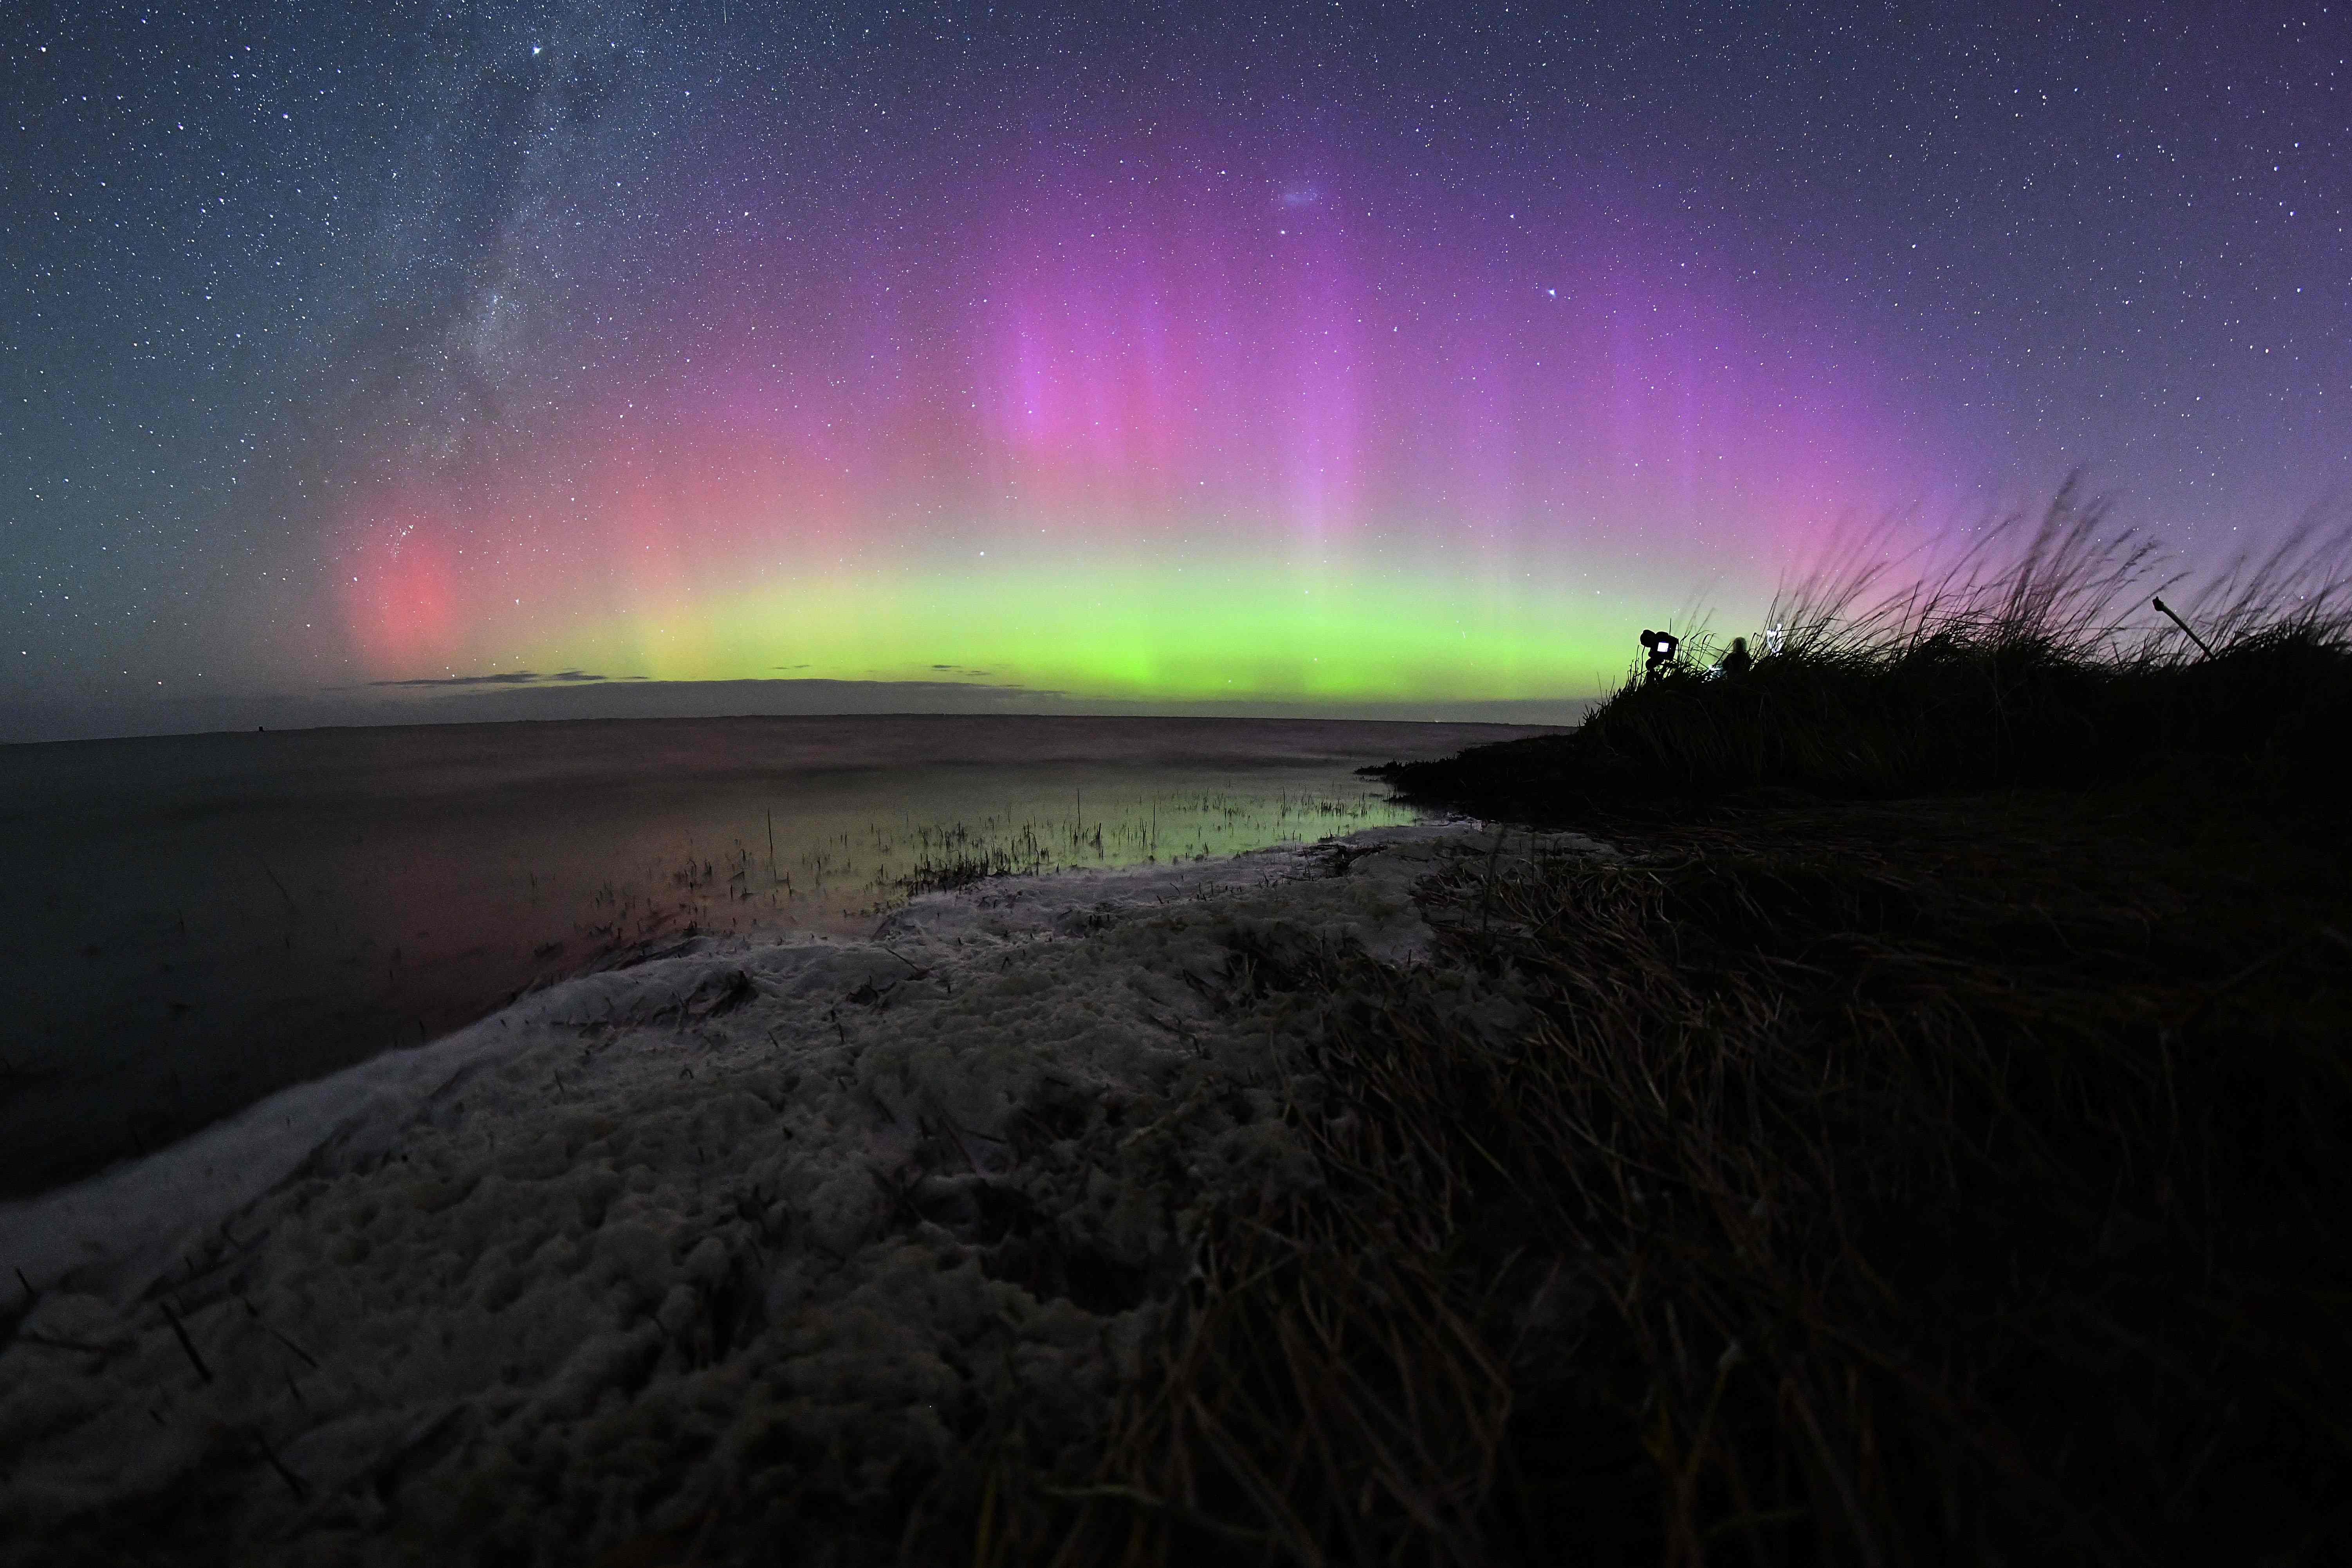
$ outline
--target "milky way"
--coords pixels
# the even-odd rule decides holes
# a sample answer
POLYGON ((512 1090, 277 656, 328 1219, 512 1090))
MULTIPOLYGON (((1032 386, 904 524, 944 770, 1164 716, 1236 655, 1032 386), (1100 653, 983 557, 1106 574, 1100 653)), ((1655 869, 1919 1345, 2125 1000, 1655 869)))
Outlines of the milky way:
POLYGON ((8 159, 0 555, 11 658, 0 699, 48 710, 549 671, 634 678, 650 712, 667 681, 762 679, 943 682, 1142 702, 1454 703, 1580 696, 1614 673, 1638 625, 1706 605, 1736 622, 1840 520, 1899 511, 1922 537, 2042 492, 2078 463, 2191 558, 2273 533, 2344 479, 2352 426, 2345 17, 2321 6, 2269 7, 2261 26, 2036 12, 1913 24, 1878 8, 1746 18, 1731 8, 1150 7, 1115 16, 1012 6, 775 8, 730 4, 209 8, 202 18, 112 5, 15 9, 5 24, 8 159))

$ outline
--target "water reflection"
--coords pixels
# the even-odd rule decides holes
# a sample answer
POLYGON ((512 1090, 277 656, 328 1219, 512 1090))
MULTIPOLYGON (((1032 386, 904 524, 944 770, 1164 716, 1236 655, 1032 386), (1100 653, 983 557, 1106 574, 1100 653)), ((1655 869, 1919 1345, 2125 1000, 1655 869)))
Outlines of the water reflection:
POLYGON ((975 877, 1213 856, 1412 818, 1351 773, 1363 763, 1439 753, 1520 731, 1488 726, 1190 721, 866 719, 597 722, 221 736, 0 749, 0 840, 17 889, 0 907, 0 974, 14 1000, 0 1041, 0 1194, 35 1190, 181 1135, 276 1089, 463 1026, 524 989, 704 932, 863 931, 912 892, 975 877))

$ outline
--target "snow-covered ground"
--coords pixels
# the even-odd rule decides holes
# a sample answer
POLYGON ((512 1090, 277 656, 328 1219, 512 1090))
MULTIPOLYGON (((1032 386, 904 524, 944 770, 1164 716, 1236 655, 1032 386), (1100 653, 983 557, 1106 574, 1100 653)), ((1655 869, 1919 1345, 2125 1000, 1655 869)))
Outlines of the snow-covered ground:
POLYGON ((1019 1407, 1034 1438, 1084 1443, 1151 1323, 1150 1298, 1181 1275, 1187 1209, 1234 1187, 1315 1179, 1275 1112, 1279 1000, 1247 1001, 1232 982, 1237 950, 1352 942, 1397 963, 1428 951, 1413 887, 1446 859, 1492 849, 1464 826, 1391 828, 1229 860, 993 882, 915 900, 866 940, 702 941, 659 960, 552 986, 449 1038, 278 1094, 178 1147, 46 1198, 0 1207, 0 1263, 24 1294, 0 1351, 0 1563, 33 1563, 60 1541, 146 1546, 184 1526, 192 1552, 244 1562, 404 1562, 450 1541, 502 1561, 571 1562, 761 1500, 780 1510, 889 1510, 990 1411, 1019 1407))

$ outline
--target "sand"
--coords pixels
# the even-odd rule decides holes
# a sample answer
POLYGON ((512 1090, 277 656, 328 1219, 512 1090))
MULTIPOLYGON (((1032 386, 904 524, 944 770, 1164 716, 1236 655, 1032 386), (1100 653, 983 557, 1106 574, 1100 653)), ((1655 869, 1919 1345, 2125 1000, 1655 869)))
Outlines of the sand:
MULTIPOLYGON (((1389 963, 1426 963, 1429 933, 1412 892, 1442 861, 1492 847, 1462 826, 1394 828, 1213 862, 998 881, 914 900, 866 940, 701 940, 638 967, 569 980, 446 1039, 276 1096, 178 1147, 43 1199, 0 1207, 0 1264, 24 1275, 0 1357, 0 1563, 178 1544, 192 1557, 248 1563, 587 1562, 651 1537, 687 1542, 712 1513, 890 1522, 976 1430, 1014 1410, 1032 1450, 1085 1448, 1185 1266, 1188 1216, 1223 1194, 1318 1180, 1276 1113, 1281 1040, 1306 1024, 1278 997, 1235 1005, 1235 948, 1356 943, 1389 963)), ((1461 1005, 1503 1007, 1464 976, 1461 1005)))

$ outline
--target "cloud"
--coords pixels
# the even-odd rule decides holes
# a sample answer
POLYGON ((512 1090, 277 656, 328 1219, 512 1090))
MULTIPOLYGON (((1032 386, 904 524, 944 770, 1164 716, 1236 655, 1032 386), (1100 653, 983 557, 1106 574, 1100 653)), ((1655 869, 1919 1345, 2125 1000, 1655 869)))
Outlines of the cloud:
POLYGON ((527 670, 490 674, 371 681, 367 685, 377 688, 458 688, 486 686, 517 687, 547 682, 565 683, 601 682, 612 679, 640 680, 648 679, 641 676, 614 678, 573 668, 545 675, 527 670))

